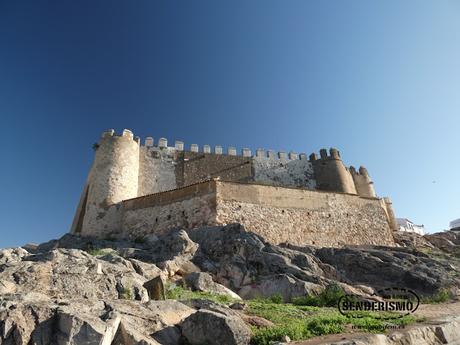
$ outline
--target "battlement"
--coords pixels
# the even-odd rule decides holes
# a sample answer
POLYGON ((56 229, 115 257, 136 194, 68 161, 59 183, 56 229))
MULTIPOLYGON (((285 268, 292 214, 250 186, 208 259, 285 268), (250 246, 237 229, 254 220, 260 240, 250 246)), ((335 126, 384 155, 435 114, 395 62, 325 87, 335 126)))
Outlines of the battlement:
POLYGON ((187 150, 184 142, 180 140, 175 140, 174 146, 168 146, 168 140, 165 138, 159 138, 157 143, 155 144, 154 138, 149 136, 145 138, 144 143, 141 147, 150 148, 155 148, 159 149, 163 148, 167 148, 171 151, 200 153, 209 154, 235 156, 239 156, 249 158, 262 158, 278 160, 306 160, 307 158, 306 153, 298 153, 291 151, 287 153, 283 151, 266 150, 262 148, 255 149, 255 155, 250 148, 244 147, 239 151, 233 146, 229 146, 226 151, 222 145, 216 145, 213 147, 207 143, 201 147, 197 144, 191 143, 188 150, 187 150))
POLYGON ((327 149, 324 148, 319 151, 320 155, 319 158, 316 153, 312 153, 309 157, 310 161, 314 162, 320 160, 320 161, 331 160, 341 160, 340 153, 337 149, 333 148, 329 148, 329 155, 327 149))
POLYGON ((116 134, 114 129, 110 129, 105 131, 104 131, 101 136, 102 139, 114 137, 120 137, 129 138, 140 144, 140 137, 134 135, 132 131, 128 129, 124 129, 120 135, 116 135, 116 134))

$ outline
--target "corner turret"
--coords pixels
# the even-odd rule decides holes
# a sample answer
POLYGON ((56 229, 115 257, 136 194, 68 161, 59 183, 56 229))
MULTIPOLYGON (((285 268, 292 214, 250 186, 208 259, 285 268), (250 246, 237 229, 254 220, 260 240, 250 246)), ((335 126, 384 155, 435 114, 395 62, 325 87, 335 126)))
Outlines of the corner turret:
POLYGON ((316 154, 310 155, 310 161, 313 165, 317 188, 321 190, 346 193, 357 194, 357 193, 353 179, 350 173, 342 162, 339 151, 332 147, 329 151, 329 156, 326 149, 320 149, 320 159, 317 158, 316 154))
POLYGON ((103 133, 99 143, 95 146, 96 154, 72 226, 71 233, 92 236, 117 230, 119 213, 117 204, 123 200, 137 197, 138 187, 139 155, 139 139, 134 137, 130 130, 124 129, 121 136, 116 136, 113 129, 103 133))
POLYGON ((376 193, 374 188, 374 184, 369 175, 367 169, 361 166, 358 172, 352 165, 349 169, 352 176, 358 195, 365 197, 376 197, 376 193))

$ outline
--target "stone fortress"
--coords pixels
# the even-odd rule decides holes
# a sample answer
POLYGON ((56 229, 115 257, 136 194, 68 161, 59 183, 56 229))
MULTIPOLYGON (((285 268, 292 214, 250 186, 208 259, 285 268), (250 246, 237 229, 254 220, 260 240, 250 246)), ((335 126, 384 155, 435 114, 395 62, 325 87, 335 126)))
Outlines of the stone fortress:
POLYGON ((287 242, 296 245, 332 246, 373 244, 378 245, 394 245, 393 234, 397 227, 390 199, 377 197, 370 176, 365 168, 346 167, 342 161, 339 151, 333 148, 328 151, 322 148, 319 157, 314 153, 307 157, 303 154, 256 150, 255 155, 249 149, 243 148, 240 156, 235 147, 229 147, 226 154, 221 146, 204 145, 201 151, 195 143, 187 151, 183 142, 176 141, 174 147, 168 146, 167 140, 161 137, 155 145, 153 138, 147 137, 142 146, 139 137, 135 137, 131 131, 124 129, 121 135, 116 135, 114 130, 105 131, 95 149, 95 158, 86 182, 71 229, 73 234, 103 238, 142 238, 150 234, 160 234, 175 228, 183 228, 191 231, 198 227, 240 223, 249 231, 255 232, 274 244, 287 242))

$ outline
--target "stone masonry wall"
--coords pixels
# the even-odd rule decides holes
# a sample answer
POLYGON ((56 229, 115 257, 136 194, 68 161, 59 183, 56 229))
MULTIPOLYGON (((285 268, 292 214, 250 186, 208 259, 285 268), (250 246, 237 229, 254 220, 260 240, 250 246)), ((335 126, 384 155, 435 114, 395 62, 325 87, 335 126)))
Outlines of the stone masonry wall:
POLYGON ((256 185, 247 185, 235 183, 225 183, 217 182, 217 223, 223 224, 237 222, 244 224, 246 230, 259 234, 267 240, 273 243, 288 242, 294 244, 309 244, 319 246, 340 246, 344 244, 357 244, 394 245, 392 233, 388 224, 388 219, 379 199, 373 198, 363 198, 353 195, 293 189, 256 185))
POLYGON ((123 237, 135 238, 144 236, 151 233, 160 234, 174 228, 183 228, 188 229, 208 225, 215 225, 216 212, 216 203, 215 181, 210 181, 197 184, 174 190, 129 200, 123 202, 123 214, 121 222, 122 225, 123 237))
POLYGON ((177 186, 175 169, 176 163, 175 163, 177 152, 172 148, 147 147, 143 146, 140 148, 139 159, 139 171, 138 196, 142 196, 160 192, 177 188, 177 186))
POLYGON ((150 233, 161 234, 173 228, 192 229, 196 227, 217 225, 238 222, 243 224, 247 230, 257 233, 272 243, 288 242, 296 245, 307 244, 319 246, 341 246, 345 244, 358 245, 366 244, 383 245, 394 245, 392 233, 388 224, 388 219, 381 200, 376 198, 364 198, 354 195, 314 191, 303 189, 285 188, 261 185, 218 181, 213 180, 170 191, 129 200, 123 202, 122 228, 124 237, 136 238, 150 233))
POLYGON ((292 160, 288 159, 283 159, 264 157, 255 157, 252 159, 253 171, 253 181, 261 183, 281 186, 302 187, 310 189, 314 189, 316 185, 312 163, 305 159, 300 160, 296 159, 292 160))

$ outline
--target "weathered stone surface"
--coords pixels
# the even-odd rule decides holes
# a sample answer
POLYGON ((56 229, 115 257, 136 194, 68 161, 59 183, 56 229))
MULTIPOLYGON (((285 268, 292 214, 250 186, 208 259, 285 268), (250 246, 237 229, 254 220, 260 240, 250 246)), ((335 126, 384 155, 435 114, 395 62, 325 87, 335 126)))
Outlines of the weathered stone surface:
POLYGON ((442 250, 447 252, 452 253, 456 252, 460 243, 460 231, 446 231, 441 233, 428 234, 423 237, 434 246, 442 250))
POLYGON ((77 299, 54 301, 49 300, 41 302, 33 301, 24 302, 13 299, 0 299, 0 344, 8 344, 21 345, 30 343, 43 345, 56 344, 72 344, 76 345, 87 344, 103 345, 118 344, 128 345, 141 344, 160 344, 151 335, 178 324, 187 317, 196 311, 177 301, 171 301, 151 302, 143 304, 136 301, 116 300, 91 300, 77 299))
POLYGON ((147 291, 150 298, 150 299, 155 300, 164 300, 166 299, 165 294, 165 285, 161 276, 152 279, 148 281, 144 284, 144 286, 147 291))
POLYGON ((52 297, 61 298, 118 298, 125 289, 137 290, 141 300, 147 295, 143 285, 146 279, 137 274, 129 262, 121 258, 114 263, 99 259, 83 251, 74 249, 55 249, 47 252, 24 256, 21 261, 14 264, 1 265, 0 280, 11 288, 11 283, 15 284, 16 292, 39 291, 52 297))
POLYGON ((240 315, 243 320, 244 321, 248 324, 252 326, 254 326, 258 328, 269 327, 274 326, 274 323, 264 318, 257 316, 253 315, 249 315, 241 313, 240 315))
POLYGON ((230 297, 234 299, 241 300, 240 296, 234 292, 222 285, 214 282, 211 275, 202 272, 192 273, 187 275, 184 279, 186 286, 191 288, 192 290, 196 290, 220 295, 224 295, 230 297))
POLYGON ((256 284, 243 287, 239 292, 244 299, 251 299, 261 297, 270 297, 276 295, 281 295, 281 296, 285 302, 292 301, 293 298, 309 295, 317 295, 324 289, 321 285, 303 281, 290 275, 282 274, 271 276, 262 280, 256 284))
POLYGON ((397 245, 405 247, 414 247, 418 248, 422 247, 427 248, 434 248, 434 246, 428 239, 423 236, 416 233, 400 231, 395 231, 394 233, 393 231, 393 236, 397 245))
POLYGON ((435 260, 420 252, 414 252, 401 248, 382 248, 377 247, 364 249, 356 248, 323 248, 316 250, 317 257, 324 262, 329 264, 335 268, 339 274, 340 280, 349 284, 361 284, 378 288, 395 286, 408 288, 420 293, 429 295, 437 292, 443 288, 458 284, 458 282, 447 273, 449 271, 448 267, 440 262, 435 260))
POLYGON ((239 318, 234 316, 230 316, 209 310, 201 309, 187 318, 181 324, 182 333, 189 343, 193 345, 207 344, 212 345, 238 345, 249 344, 251 333, 249 327, 239 318))

